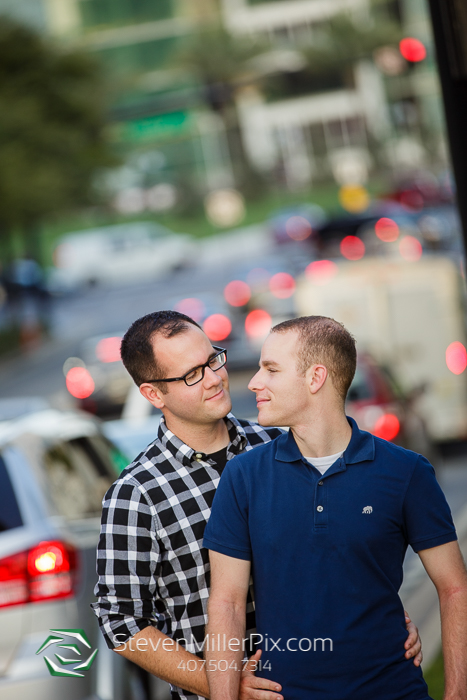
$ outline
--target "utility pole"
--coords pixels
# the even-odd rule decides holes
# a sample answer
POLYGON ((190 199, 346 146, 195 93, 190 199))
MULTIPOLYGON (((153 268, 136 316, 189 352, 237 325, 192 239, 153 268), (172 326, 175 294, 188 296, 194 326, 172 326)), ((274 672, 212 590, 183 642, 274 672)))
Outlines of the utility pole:
POLYGON ((463 231, 465 249, 467 250, 467 62, 467 0, 429 0, 432 24, 443 96, 449 144, 453 169, 457 190, 457 200, 463 231))

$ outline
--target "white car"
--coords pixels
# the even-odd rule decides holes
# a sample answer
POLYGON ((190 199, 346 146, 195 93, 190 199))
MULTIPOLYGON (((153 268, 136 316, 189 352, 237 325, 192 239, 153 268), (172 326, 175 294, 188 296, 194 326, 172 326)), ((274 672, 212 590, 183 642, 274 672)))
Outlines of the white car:
POLYGON ((70 289, 85 285, 100 283, 117 284, 155 279, 166 273, 189 264, 195 248, 195 244, 189 235, 175 233, 160 225, 150 222, 134 222, 69 233, 60 238, 54 252, 54 268, 49 280, 52 287, 70 289))

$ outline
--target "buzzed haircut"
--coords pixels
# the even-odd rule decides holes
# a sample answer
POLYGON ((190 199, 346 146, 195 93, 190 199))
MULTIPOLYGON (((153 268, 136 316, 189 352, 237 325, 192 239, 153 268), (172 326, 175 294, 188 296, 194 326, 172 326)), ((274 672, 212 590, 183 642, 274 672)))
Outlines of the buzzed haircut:
MULTIPOLYGON (((123 363, 136 385, 138 386, 151 379, 163 378, 162 369, 158 364, 153 350, 152 341, 156 334, 160 334, 167 339, 187 331, 191 325, 200 328, 194 320, 184 314, 171 310, 164 310, 148 314, 138 319, 132 324, 123 337, 121 345, 121 358, 123 363)), ((165 394, 167 390, 166 385, 161 383, 160 388, 165 394)))
POLYGON ((301 374, 305 374, 308 368, 314 364, 321 364, 326 366, 333 385, 344 402, 355 374, 357 357, 355 340, 342 324, 331 318, 320 316, 309 316, 287 320, 273 327, 271 332, 282 333, 289 331, 297 331, 299 336, 297 351, 298 360, 297 371, 301 374))

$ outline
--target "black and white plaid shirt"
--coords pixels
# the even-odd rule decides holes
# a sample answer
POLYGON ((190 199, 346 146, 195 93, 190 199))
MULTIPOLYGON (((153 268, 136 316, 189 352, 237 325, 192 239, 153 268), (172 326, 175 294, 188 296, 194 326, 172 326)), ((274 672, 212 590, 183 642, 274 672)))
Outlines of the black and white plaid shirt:
MULTIPOLYGON (((184 646, 190 652, 202 657, 210 579, 208 552, 202 545, 204 532, 220 475, 206 455, 195 451, 170 432, 162 418, 156 440, 126 468, 104 497, 101 530, 97 553, 98 582, 95 591, 98 601, 92 606, 99 619, 101 630, 110 648, 118 647, 147 626, 152 625, 184 646)), ((252 422, 237 419, 230 413, 226 419, 230 440, 227 450, 227 460, 246 450, 270 441, 282 433, 278 428, 264 428, 252 422)), ((247 609, 247 631, 254 630, 254 605, 250 594, 247 609)), ((172 687, 181 699, 198 697, 179 688, 172 687)))

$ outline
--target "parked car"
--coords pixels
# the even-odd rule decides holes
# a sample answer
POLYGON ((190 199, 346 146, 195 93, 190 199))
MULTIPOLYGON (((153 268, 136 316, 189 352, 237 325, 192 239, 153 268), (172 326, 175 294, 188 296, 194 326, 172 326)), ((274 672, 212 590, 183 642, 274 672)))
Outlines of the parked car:
POLYGON ((127 460, 124 466, 131 463, 140 453, 144 451, 149 444, 156 439, 160 422, 161 412, 153 409, 147 400, 143 399, 147 404, 148 415, 135 420, 129 419, 121 419, 106 421, 103 425, 104 434, 116 445, 127 460))
MULTIPOLYGON (((96 581, 95 552, 100 524, 101 498, 116 476, 125 459, 103 434, 97 421, 83 413, 48 409, 0 423, 0 697, 4 700, 108 700, 126 700, 131 697, 128 670, 124 660, 107 649, 90 606, 96 581), (65 670, 74 666, 61 663, 56 654, 66 660, 77 656, 70 647, 51 645, 41 653, 37 653, 51 634, 51 630, 75 633, 83 629, 91 648, 82 648, 82 662, 95 650, 100 650, 91 666, 81 677, 57 677, 50 674, 43 655, 65 670)), ((66 636, 68 645, 76 640, 66 636)))
POLYGON ((404 447, 422 454, 434 463, 437 459, 434 447, 428 436, 423 420, 417 412, 415 406, 416 400, 423 391, 423 386, 414 391, 409 395, 405 394, 388 370, 380 365, 367 353, 361 353, 358 357, 356 373, 347 396, 346 412, 356 420, 360 428, 404 447))
POLYGON ((98 335, 87 338, 80 343, 75 356, 70 358, 65 362, 64 369, 66 385, 69 392, 77 401, 77 408, 102 417, 107 417, 119 415, 133 381, 123 366, 120 355, 120 346, 124 331, 117 331, 103 335, 98 335))
POLYGON ((55 272, 48 277, 50 286, 58 290, 62 287, 64 291, 84 285, 103 283, 117 284, 154 279, 190 263, 195 244, 189 235, 176 233, 160 225, 150 222, 134 222, 69 233, 61 237, 54 252, 55 272))
MULTIPOLYGON (((376 200, 364 211, 358 214, 344 213, 331 218, 322 225, 318 227, 315 242, 318 248, 320 257, 335 258, 341 257, 340 248, 340 243, 346 236, 354 236, 366 238, 369 230, 371 230, 374 238, 374 227, 377 221, 383 218, 388 218, 395 222, 400 229, 414 233, 417 229, 417 214, 409 211, 399 203, 390 201, 376 200)), ((315 252, 315 246, 311 249, 315 252)))

